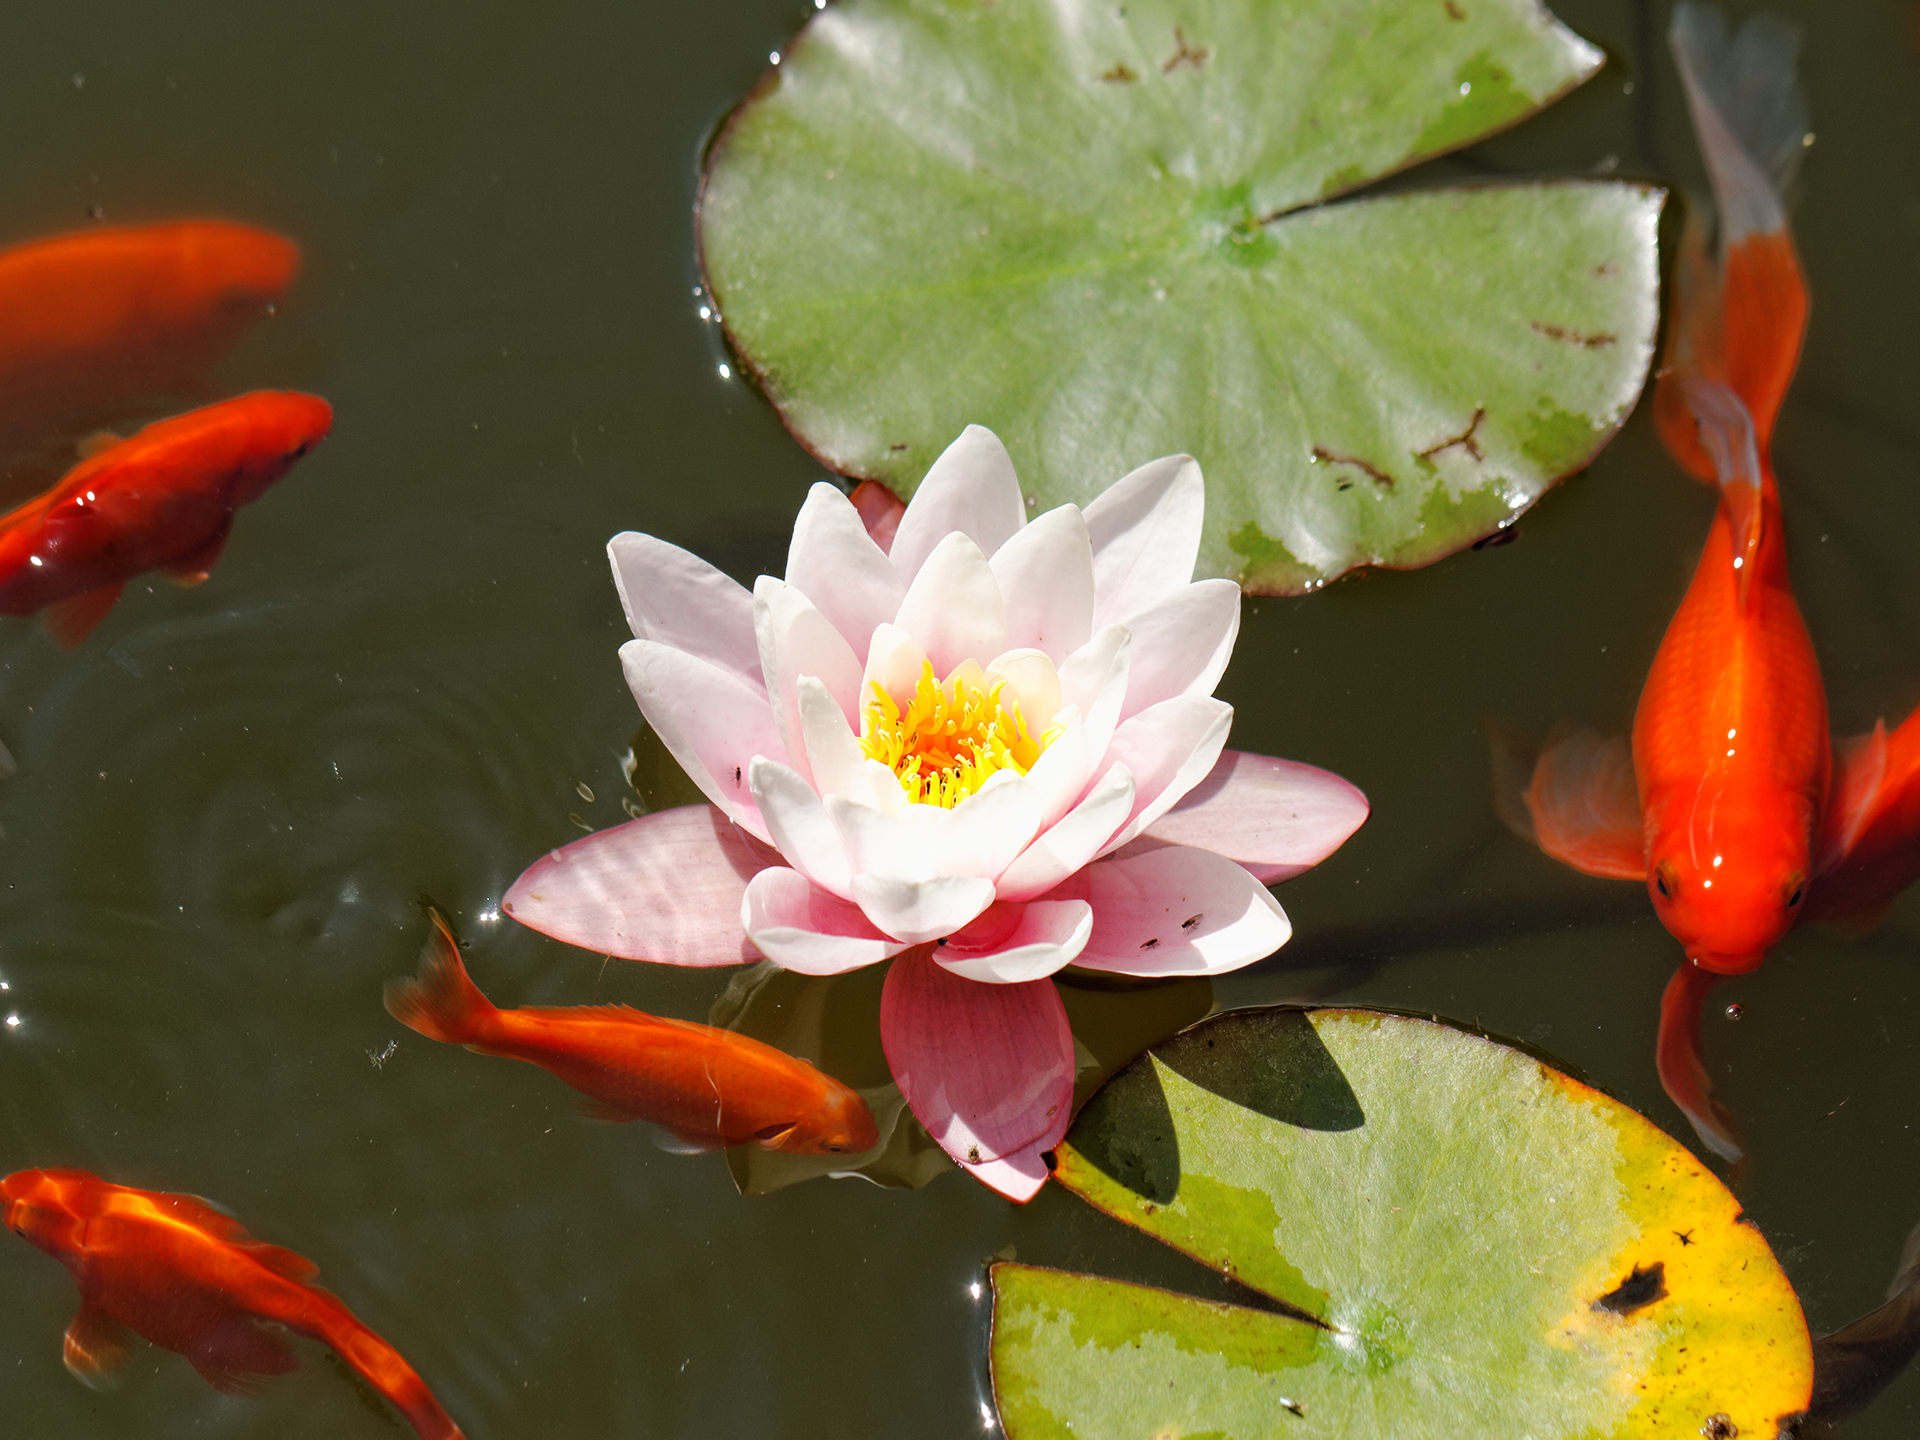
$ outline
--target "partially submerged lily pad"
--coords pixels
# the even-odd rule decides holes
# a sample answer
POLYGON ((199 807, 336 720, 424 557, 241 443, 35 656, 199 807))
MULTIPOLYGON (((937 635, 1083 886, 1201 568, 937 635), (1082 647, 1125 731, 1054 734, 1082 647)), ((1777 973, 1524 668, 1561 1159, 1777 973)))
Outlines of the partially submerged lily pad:
POLYGON ((1185 1032, 1125 1069, 1087 1104, 1058 1154, 1057 1180, 1092 1203, 1246 1286, 1247 1304, 1219 1304, 1117 1281, 1011 1264, 994 1266, 993 1379, 1002 1422, 1010 1439, 1170 1436, 1241 1440, 1297 1433, 1303 1436, 1770 1437, 1789 1432, 1812 1390, 1812 1352, 1799 1304, 1772 1254, 1727 1189, 1686 1150, 1635 1113, 1514 1049, 1429 1021, 1356 1011, 1279 1009, 1228 1013, 1185 1032))
POLYGON ((1047 5, 956 0, 838 0, 810 22, 715 144, 700 203, 701 259, 733 345, 795 434, 831 467, 910 493, 939 452, 969 421, 989 425, 1007 444, 1035 508, 1081 501, 1146 458, 1184 451, 1199 457, 1208 482, 1207 532, 1198 569, 1264 592, 1309 590, 1357 564, 1423 565, 1498 529, 1607 442, 1640 391, 1657 319, 1655 229, 1661 192, 1618 182, 1520 184, 1321 202, 1522 120, 1595 72, 1603 57, 1530 0, 1073 0, 1047 5))

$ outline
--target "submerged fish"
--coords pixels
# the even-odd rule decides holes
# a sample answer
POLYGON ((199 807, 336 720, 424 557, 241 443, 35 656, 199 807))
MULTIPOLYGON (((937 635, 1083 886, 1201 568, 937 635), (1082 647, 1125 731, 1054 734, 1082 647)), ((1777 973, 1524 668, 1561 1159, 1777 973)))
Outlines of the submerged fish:
POLYGON ((0 1180, 0 1204, 7 1227, 67 1266, 81 1293, 81 1308, 66 1333, 64 1352, 67 1368, 90 1387, 105 1388, 130 1356, 129 1331, 184 1356, 205 1379, 225 1393, 247 1393, 254 1377, 289 1373, 299 1362, 276 1328, 283 1327, 327 1344, 408 1419, 423 1440, 460 1440, 461 1432, 402 1357, 328 1292, 312 1284, 318 1267, 289 1250, 256 1241, 234 1220, 193 1196, 148 1191, 110 1183, 80 1168, 22 1170, 0 1180))
POLYGON ((1539 758, 1523 797, 1532 838, 1549 854, 1592 875, 1644 881, 1660 919, 1688 957, 1664 995, 1657 1059, 1663 1085, 1711 1149, 1737 1161, 1743 1149, 1730 1113, 1715 1099, 1697 1048, 1702 997, 1717 976, 1751 971, 1789 928, 1807 918, 1874 918, 1920 870, 1920 729, 1912 717, 1890 740, 1883 730, 1844 746, 1837 780, 1820 668, 1788 581, 1778 489, 1768 448, 1774 422, 1797 362, 1809 305, 1780 194, 1807 134, 1793 69, 1798 31, 1760 16, 1729 41, 1717 14, 1686 3, 1676 7, 1670 37, 1713 186, 1719 219, 1718 260, 1709 261, 1699 226, 1689 226, 1666 359, 1654 395, 1655 420, 1668 449, 1689 473, 1718 485, 1719 501, 1697 572, 1661 643, 1636 710, 1631 743, 1581 730, 1558 731, 1539 758))
POLYGON ((615 1121, 648 1120, 685 1148, 711 1149, 754 1141, 769 1150, 815 1154, 858 1153, 878 1144, 877 1126, 858 1093, 806 1062, 751 1038, 705 1025, 652 1016, 624 1006, 498 1009, 473 985, 445 922, 436 914, 418 978, 388 983, 385 1006, 400 1021, 427 1037, 539 1065, 590 1099, 588 1113, 615 1121))
POLYGON ((259 391, 153 423, 123 441, 111 436, 49 490, 0 517, 0 613, 22 615, 45 609, 47 630, 65 646, 77 645, 111 609, 129 578, 156 567, 184 584, 204 580, 224 548, 235 509, 252 501, 330 433, 333 411, 323 398, 296 392, 259 391))
POLYGON ((39 435, 69 419, 89 419, 133 399, 160 394, 191 395, 199 391, 205 371, 282 297, 301 267, 300 247, 283 235, 248 225, 218 220, 190 220, 141 225, 99 226, 0 249, 0 450, 10 450, 22 434, 39 435))

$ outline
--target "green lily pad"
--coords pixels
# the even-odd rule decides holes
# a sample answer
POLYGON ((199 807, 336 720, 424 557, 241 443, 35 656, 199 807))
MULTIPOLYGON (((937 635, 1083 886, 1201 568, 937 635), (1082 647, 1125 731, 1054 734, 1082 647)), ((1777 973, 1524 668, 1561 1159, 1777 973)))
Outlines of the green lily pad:
POLYGON ((1657 321, 1656 190, 1622 183, 1527 183, 1321 202, 1521 120, 1595 72, 1603 57, 1529 0, 837 0, 807 26, 715 143, 699 206, 702 264, 734 349, 796 435, 829 466, 909 495, 936 455, 971 421, 1004 439, 1035 508, 1085 500, 1143 460, 1185 450, 1202 461, 1209 503, 1199 569, 1265 593, 1310 590, 1357 564, 1423 565, 1501 527, 1610 439, 1642 386, 1657 321))
POLYGON ((1185 1032, 1120 1072, 1084 1109, 1057 1154, 1056 1180, 1098 1207, 1239 1282, 1247 1303, 1226 1305, 1112 1280, 1006 1263, 993 1267, 992 1382, 1009 1440, 1268 1439, 1274 1436, 1514 1437, 1777 1436, 1808 1406, 1812 1352, 1800 1306, 1771 1252, 1730 1193, 1691 1153, 1636 1114, 1521 1052, 1435 1022, 1358 1011, 1277 1009, 1228 1013, 1185 1032))

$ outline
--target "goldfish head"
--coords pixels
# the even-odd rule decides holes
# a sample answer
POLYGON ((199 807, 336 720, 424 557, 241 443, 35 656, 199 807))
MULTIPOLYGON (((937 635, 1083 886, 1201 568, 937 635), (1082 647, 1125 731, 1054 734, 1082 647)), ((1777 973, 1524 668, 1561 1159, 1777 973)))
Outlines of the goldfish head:
POLYGON ((318 396, 292 391, 260 391, 227 404, 245 405, 248 442, 247 457, 228 480, 227 500, 234 508, 252 502, 329 435, 334 416, 330 404, 318 396))
POLYGON ((76 1184, 97 1181, 89 1172, 62 1169, 38 1170, 17 1171, 0 1180, 0 1212, 8 1228, 41 1249, 54 1254, 71 1247, 69 1242, 77 1221, 70 1197, 76 1184))
POLYGON ((857 1091, 829 1078, 825 1097, 819 1107, 800 1121, 784 1126, 770 1127, 756 1137, 764 1149, 790 1153, 813 1154, 857 1154, 874 1148, 879 1142, 878 1128, 869 1109, 857 1091))
POLYGON ((1785 845, 1742 854, 1715 853, 1695 862, 1683 851, 1656 856, 1648 872, 1648 891, 1662 924, 1683 946, 1691 963, 1719 974, 1742 974, 1757 968, 1769 950, 1797 920, 1805 897, 1807 861, 1803 846, 1797 854, 1785 845))

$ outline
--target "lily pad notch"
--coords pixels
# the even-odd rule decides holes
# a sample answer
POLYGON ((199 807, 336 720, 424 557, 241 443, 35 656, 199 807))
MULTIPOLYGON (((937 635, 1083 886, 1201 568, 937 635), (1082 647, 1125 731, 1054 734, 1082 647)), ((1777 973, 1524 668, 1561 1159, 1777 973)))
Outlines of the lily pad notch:
POLYGON ((1552 181, 1381 195, 1353 194, 1370 182, 1519 122, 1597 72, 1604 57, 1531 0, 1212 0, 983 5, 839 0, 812 19, 714 142, 698 206, 700 262, 734 352, 799 441, 831 468, 910 496, 947 440, 968 422, 987 424, 1009 445, 1034 511, 1090 499, 1099 480, 1141 454, 1192 453, 1208 476, 1207 525, 1197 575, 1228 577, 1261 594, 1311 591, 1355 565, 1421 566, 1505 528, 1556 480, 1586 465, 1631 411, 1647 372, 1657 320, 1659 189, 1616 181, 1552 181))

